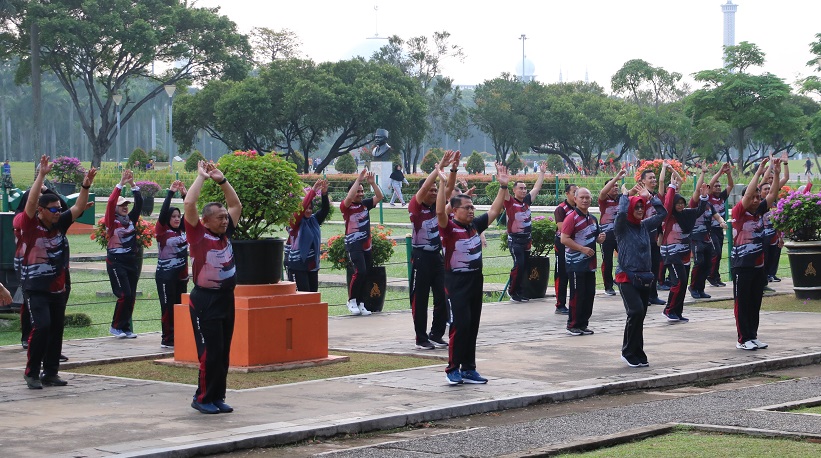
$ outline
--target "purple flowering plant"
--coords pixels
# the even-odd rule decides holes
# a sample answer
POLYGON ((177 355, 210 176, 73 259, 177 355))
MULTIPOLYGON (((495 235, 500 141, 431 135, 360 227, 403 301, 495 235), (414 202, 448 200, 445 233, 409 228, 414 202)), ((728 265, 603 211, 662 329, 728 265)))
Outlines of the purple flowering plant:
POLYGON ((59 156, 53 162, 53 166, 49 174, 55 182, 62 183, 66 183, 81 184, 84 179, 86 173, 86 169, 82 165, 79 159, 73 157, 59 156))
POLYGON ((139 181, 134 184, 141 189, 139 190, 144 197, 154 197, 160 192, 161 188, 159 184, 155 182, 151 181, 139 181))
POLYGON ((791 191, 784 197, 779 199, 772 211, 772 221, 775 229, 783 232, 786 237, 794 241, 821 240, 821 192, 813 194, 796 191, 791 191))

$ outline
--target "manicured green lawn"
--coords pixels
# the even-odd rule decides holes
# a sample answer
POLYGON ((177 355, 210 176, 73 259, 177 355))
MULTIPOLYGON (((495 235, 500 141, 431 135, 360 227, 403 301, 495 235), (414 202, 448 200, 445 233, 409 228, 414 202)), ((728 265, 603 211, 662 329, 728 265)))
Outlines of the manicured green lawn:
POLYGON ((586 458, 601 457, 616 458, 639 457, 660 458, 677 457, 700 458, 732 458, 776 456, 781 458, 792 457, 811 457, 821 455, 821 444, 785 439, 764 438, 740 435, 726 435, 689 431, 679 431, 673 433, 588 452, 556 455, 565 458, 582 457, 586 458))

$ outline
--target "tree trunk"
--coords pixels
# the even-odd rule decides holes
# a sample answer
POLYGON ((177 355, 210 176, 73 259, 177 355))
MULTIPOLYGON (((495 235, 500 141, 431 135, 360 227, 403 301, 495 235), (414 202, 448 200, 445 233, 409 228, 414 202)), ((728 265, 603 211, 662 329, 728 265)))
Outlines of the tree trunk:
POLYGON ((738 154, 738 159, 737 163, 741 166, 741 172, 743 173, 746 168, 746 164, 744 160, 744 151, 745 147, 744 142, 744 129, 739 127, 736 131, 736 138, 738 154))
POLYGON ((32 151, 35 164, 39 162, 38 158, 43 154, 41 144, 42 140, 41 131, 41 107, 42 103, 41 84, 40 61, 39 26, 35 21, 31 26, 30 56, 33 107, 32 151))

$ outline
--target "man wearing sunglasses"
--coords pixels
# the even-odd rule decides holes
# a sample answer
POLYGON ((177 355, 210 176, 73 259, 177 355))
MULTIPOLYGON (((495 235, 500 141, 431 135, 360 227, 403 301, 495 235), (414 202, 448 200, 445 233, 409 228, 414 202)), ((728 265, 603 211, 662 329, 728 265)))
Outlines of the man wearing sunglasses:
POLYGON ((524 181, 515 181, 512 196, 508 194, 504 202, 507 218, 507 237, 508 245, 514 264, 510 272, 509 288, 508 293, 513 302, 528 302, 529 298, 523 290, 527 261, 529 257, 532 243, 531 230, 531 214, 530 207, 540 191, 544 180, 546 168, 546 162, 542 162, 535 185, 529 193, 524 181))
POLYGON ((475 210, 471 197, 463 194, 452 197, 450 201, 454 219, 449 218, 446 202, 446 183, 444 177, 440 177, 436 206, 436 212, 445 262, 445 290, 451 313, 449 340, 449 361, 446 370, 447 381, 451 386, 464 383, 477 384, 488 383, 476 370, 476 344, 482 308, 483 292, 482 257, 482 247, 480 235, 500 213, 508 192, 509 177, 506 167, 497 163, 497 178, 501 186, 490 209, 486 214, 474 218, 475 210))
POLYGON ((96 169, 92 168, 87 172, 82 184, 82 188, 74 205, 66 211, 62 210, 59 198, 56 194, 42 194, 41 189, 45 178, 54 166, 44 154, 40 160, 39 172, 32 186, 24 212, 17 215, 22 241, 25 246, 21 267, 21 278, 25 303, 30 313, 32 329, 28 341, 28 359, 24 375, 28 388, 41 390, 44 386, 64 386, 68 384, 58 374, 64 326, 65 310, 70 289, 69 264, 69 247, 66 232, 72 224, 86 209, 90 187, 96 174, 96 169))

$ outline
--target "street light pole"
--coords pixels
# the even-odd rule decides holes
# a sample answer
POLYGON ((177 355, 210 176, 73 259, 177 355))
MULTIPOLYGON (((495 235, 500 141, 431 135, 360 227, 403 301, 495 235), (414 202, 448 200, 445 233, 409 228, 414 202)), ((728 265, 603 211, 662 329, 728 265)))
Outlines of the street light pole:
POLYGON ((169 149, 169 165, 171 174, 173 174, 173 165, 175 153, 174 154, 173 139, 173 96, 176 90, 176 86, 172 84, 164 85, 164 89, 170 99, 169 110, 169 130, 171 135, 169 149))
POLYGON ((119 93, 115 93, 112 97, 116 107, 117 134, 117 142, 116 146, 117 152, 117 166, 118 170, 121 158, 120 137, 121 120, 120 117, 120 104, 122 101, 123 96, 119 93))
POLYGON ((525 42, 527 38, 525 34, 523 34, 518 38, 523 41, 522 42, 522 47, 523 45, 522 52, 522 81, 524 84, 525 80, 525 42))

